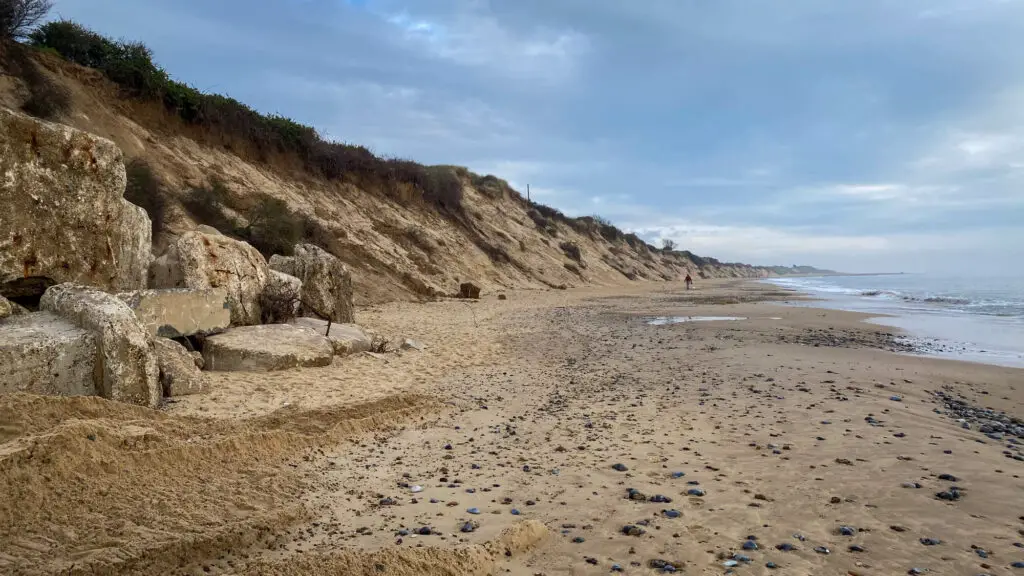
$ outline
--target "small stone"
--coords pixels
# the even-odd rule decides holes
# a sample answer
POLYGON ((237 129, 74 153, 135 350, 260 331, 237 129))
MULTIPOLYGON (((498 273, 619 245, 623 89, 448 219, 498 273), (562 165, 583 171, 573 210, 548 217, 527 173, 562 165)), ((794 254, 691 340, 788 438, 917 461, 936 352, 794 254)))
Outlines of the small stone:
POLYGON ((857 529, 849 526, 841 526, 839 529, 839 534, 843 536, 851 536, 856 535, 857 529))
POLYGON ((941 544, 940 540, 933 538, 921 538, 920 543, 926 546, 933 546, 941 544))
POLYGON ((865 548, 859 545, 854 544, 848 547, 848 551, 858 553, 862 552, 866 552, 865 548))
POLYGON ((700 497, 705 496, 705 491, 699 488, 692 488, 687 491, 687 495, 691 496, 700 497))
POLYGON ((517 516, 521 514, 521 511, 515 508, 512 508, 510 512, 511 515, 517 516))
POLYGON ((662 514, 667 518, 678 518, 682 515, 680 511, 675 509, 668 509, 666 510, 662 510, 662 514))
POLYGON ((778 565, 775 563, 771 561, 767 562, 765 566, 769 569, 773 570, 778 568, 778 565))
POLYGON ((950 474, 947 474, 943 473, 945 474, 940 474, 938 477, 939 480, 945 481, 956 482, 960 480, 955 476, 950 474))
POLYGON ((814 551, 820 554, 827 555, 831 553, 830 549, 826 547, 822 546, 814 547, 814 551))
POLYGON ((586 542, 585 541, 585 538, 578 536, 572 539, 573 544, 574 543, 578 543, 577 544, 586 542))
POLYGON ((612 465, 612 469, 613 469, 620 472, 624 472, 628 471, 628 468, 623 464, 619 463, 612 465))
POLYGON ((479 509, 475 507, 472 507, 467 510, 468 514, 478 515, 481 513, 479 509))
POLYGON ((465 522, 460 529, 461 532, 465 533, 469 533, 474 532, 476 528, 475 527, 472 522, 465 522))
POLYGON ((759 548, 757 543, 751 540, 746 540, 742 545, 742 550, 758 550, 759 548))
POLYGON ((640 536, 646 533, 646 531, 638 526, 634 525, 625 525, 621 530, 623 534, 631 536, 640 536))
POLYGON ((776 549, 784 552, 788 552, 797 550, 797 547, 789 543, 783 543, 776 545, 776 549))

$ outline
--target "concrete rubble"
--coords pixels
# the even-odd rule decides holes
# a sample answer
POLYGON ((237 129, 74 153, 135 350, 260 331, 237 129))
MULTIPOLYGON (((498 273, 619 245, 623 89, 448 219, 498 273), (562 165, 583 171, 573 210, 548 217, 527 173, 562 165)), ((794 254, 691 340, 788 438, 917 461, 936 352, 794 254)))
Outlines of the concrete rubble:
POLYGON ((177 338, 187 336, 213 334, 227 329, 230 325, 231 316, 226 290, 220 288, 188 289, 178 288, 145 290, 120 293, 116 295, 129 306, 151 335, 166 338, 177 338))
POLYGON ((50 312, 93 334, 98 348, 96 388, 99 395, 117 401, 155 407, 160 403, 162 392, 158 377, 158 369, 151 336, 129 307, 117 297, 94 288, 70 283, 50 287, 39 302, 41 310, 50 312))
POLYGON ((261 297, 269 278, 269 269, 263 256, 253 247, 247 243, 224 236, 192 231, 182 235, 169 246, 167 252, 153 263, 150 272, 150 288, 183 288, 198 289, 221 288, 225 290, 230 308, 231 326, 258 325, 261 321, 261 297))
POLYGON ((0 296, 39 298, 46 288, 57 283, 76 282, 108 290, 144 289, 151 259, 151 223, 144 210, 124 200, 126 176, 121 150, 109 140, 63 125, 43 121, 6 109, 0 108, 0 222, 0 296))
POLYGON ((334 352, 328 339, 309 330, 288 324, 236 327, 205 339, 203 349, 205 369, 216 371, 263 371, 280 370, 297 367, 326 366, 331 363, 334 352))

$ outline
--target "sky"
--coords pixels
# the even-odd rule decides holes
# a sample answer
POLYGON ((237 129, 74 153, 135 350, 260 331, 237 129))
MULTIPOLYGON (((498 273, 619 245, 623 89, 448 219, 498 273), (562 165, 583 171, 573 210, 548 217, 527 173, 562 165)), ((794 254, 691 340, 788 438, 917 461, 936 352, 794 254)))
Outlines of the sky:
POLYGON ((379 154, 438 164, 456 164, 504 178, 539 201, 573 215, 600 215, 656 244, 667 238, 694 253, 756 264, 806 264, 852 272, 897 271, 1000 275, 1024 272, 1024 0, 56 0, 53 15, 77 21, 107 36, 144 41, 172 76, 205 91, 228 94, 264 112, 278 113, 313 126, 332 139, 366 145, 379 154))

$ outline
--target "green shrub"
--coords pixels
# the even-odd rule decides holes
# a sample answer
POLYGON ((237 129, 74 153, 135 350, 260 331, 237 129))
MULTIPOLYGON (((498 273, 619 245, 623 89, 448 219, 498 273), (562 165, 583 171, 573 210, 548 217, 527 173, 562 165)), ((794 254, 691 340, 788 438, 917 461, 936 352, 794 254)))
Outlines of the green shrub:
POLYGON ((166 199, 163 184, 146 161, 137 157, 126 165, 127 183, 124 198, 130 202, 143 208, 149 216, 152 226, 152 238, 157 238, 165 228, 166 199))
POLYGON ((250 223, 247 232, 247 240, 266 257, 276 254, 289 256, 293 254, 295 245, 303 240, 305 222, 291 211, 285 201, 266 196, 261 198, 249 214, 250 223))
POLYGON ((237 234, 235 223, 225 214, 224 207, 227 197, 227 188, 220 179, 212 178, 210 186, 197 186, 186 194, 182 202, 183 206, 198 223, 208 225, 224 233, 237 234))
POLYGON ((326 141, 312 128, 278 115, 263 115, 234 99, 219 95, 205 94, 190 86, 171 79, 167 73, 153 62, 151 51, 144 44, 110 40, 74 22, 56 21, 43 25, 31 35, 31 41, 37 48, 54 50, 71 62, 100 70, 131 97, 162 102, 166 109, 188 123, 204 126, 247 143, 263 161, 271 154, 293 154, 301 160, 309 171, 328 179, 340 179, 348 175, 370 177, 385 182, 400 182, 414 185, 426 203, 455 212, 461 208, 462 188, 460 173, 469 174, 463 167, 427 167, 405 160, 379 158, 365 147, 326 141))

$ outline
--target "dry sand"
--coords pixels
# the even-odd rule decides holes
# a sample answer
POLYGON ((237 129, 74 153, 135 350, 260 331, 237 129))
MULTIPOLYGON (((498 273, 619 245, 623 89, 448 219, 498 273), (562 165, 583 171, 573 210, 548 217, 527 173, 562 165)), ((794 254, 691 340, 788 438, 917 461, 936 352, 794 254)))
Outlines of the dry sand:
POLYGON ((1021 462, 1005 457, 1006 446, 935 412, 938 389, 961 394, 971 403, 1021 415, 1024 371, 891 353, 893 338, 855 314, 771 303, 785 294, 766 286, 724 280, 689 293, 673 283, 626 288, 510 293, 508 300, 387 305, 360 311, 360 321, 382 335, 420 339, 426 350, 339 359, 330 367, 263 374, 213 374, 211 394, 185 398, 157 412, 91 398, 62 399, 21 396, 0 397, 0 574, 328 574, 361 575, 608 574, 617 563, 626 574, 655 574, 651 561, 671 561, 685 574, 722 574, 736 552, 751 558, 734 569, 737 574, 903 574, 916 567, 934 574, 1012 574, 1011 562, 1024 561, 1021 462), (740 316, 746 320, 648 325, 651 316, 740 316), (960 501, 946 502, 934 497, 954 483, 964 489, 960 501), (629 489, 670 498, 670 503, 629 500, 629 489), (740 550, 748 534, 757 538, 759 550, 740 550), (627 523, 643 529, 641 536, 621 533, 627 523))

